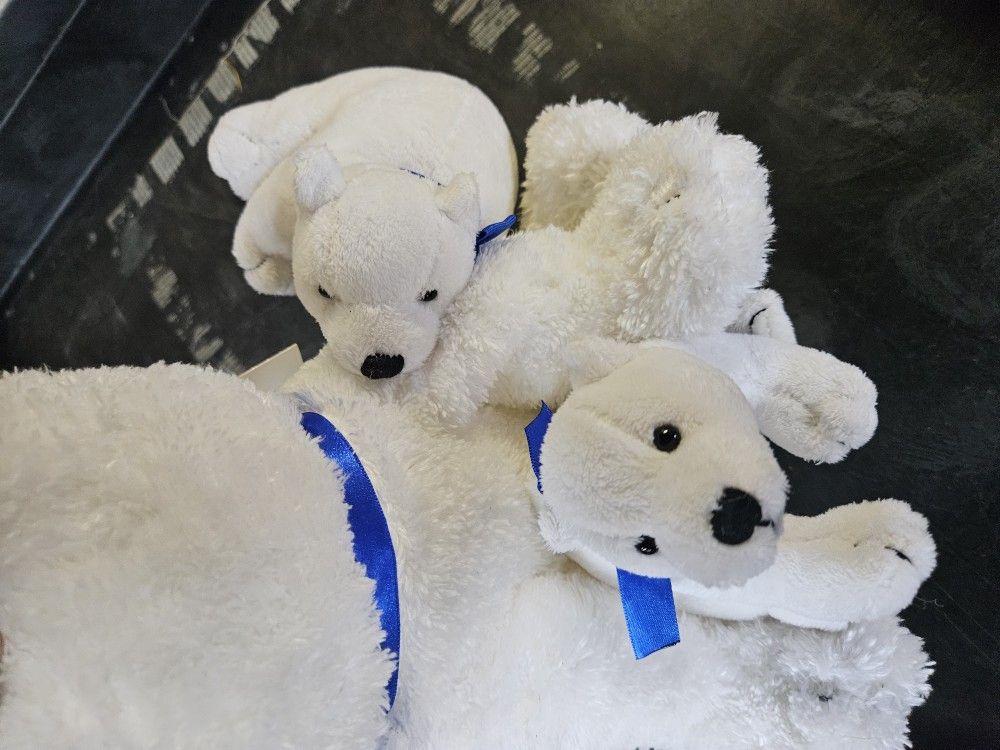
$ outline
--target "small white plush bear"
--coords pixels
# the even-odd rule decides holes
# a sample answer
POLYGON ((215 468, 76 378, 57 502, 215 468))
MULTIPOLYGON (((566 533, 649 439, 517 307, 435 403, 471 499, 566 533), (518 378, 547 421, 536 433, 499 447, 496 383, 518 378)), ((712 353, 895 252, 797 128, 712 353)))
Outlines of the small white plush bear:
POLYGON ((319 324, 337 365, 346 372, 376 381, 418 369, 437 344, 442 314, 466 285, 473 271, 480 212, 475 179, 460 174, 444 187, 402 171, 366 168, 353 175, 344 172, 325 145, 301 152, 295 186, 300 211, 293 249, 293 272, 296 294, 319 324))
MULTIPOLYGON (((338 172, 341 190, 365 192, 352 200, 356 214, 341 218, 350 224, 343 230, 361 236, 355 246, 362 250, 391 252, 413 242, 423 242, 426 252, 440 254, 442 261, 471 267, 472 245, 455 246, 439 232, 413 237, 427 228, 416 211, 416 202, 427 211, 425 196, 439 183, 476 181, 479 194, 478 216, 492 222, 508 216, 516 199, 518 174, 516 154, 506 124, 490 100, 477 88, 460 79, 437 72, 388 67, 355 70, 292 89, 271 100, 257 102, 231 110, 220 119, 208 142, 208 157, 214 173, 226 179, 235 193, 248 202, 235 228, 233 252, 250 285, 262 293, 292 294, 291 242, 297 214, 293 191, 294 153, 304 146, 326 146, 343 170, 338 172), (362 178, 365 187, 352 184, 362 178)), ((314 192, 307 202, 321 200, 321 193, 314 192)))
MULTIPOLYGON (((681 614, 681 644, 635 662, 615 589, 546 549, 536 530, 535 481, 522 429, 529 413, 487 408, 459 432, 425 425, 397 404, 315 402, 351 442, 377 490, 397 551, 402 636, 398 695, 383 730, 388 665, 371 605, 371 586, 352 563, 339 473, 304 436, 288 403, 259 395, 234 378, 182 366, 11 375, 0 380, 0 401, 9 419, 0 444, 0 510, 5 526, 5 554, 0 561, 0 621, 6 641, 0 739, 9 748, 77 748, 168 744, 173 747, 515 747, 702 746, 804 748, 902 748, 909 710, 927 694, 928 666, 918 640, 890 618, 832 633, 792 628, 767 619, 741 625, 681 614)), ((575 392, 557 413, 542 452, 543 496, 557 502, 562 485, 585 507, 606 507, 612 532, 599 511, 590 513, 625 566, 712 582, 741 580, 765 568, 775 549, 777 525, 755 527, 742 545, 722 542, 712 521, 727 486, 757 498, 763 518, 776 521, 783 505, 783 478, 734 385, 681 351, 644 350, 634 360, 575 392), (657 445, 656 426, 665 419, 684 426, 682 441, 671 451, 657 445), (646 534, 663 541, 683 536, 685 544, 650 555, 634 546, 646 534), (663 372, 676 372, 694 388, 672 383, 663 372), (732 449, 702 455, 717 442, 732 449)))
MULTIPOLYGON (((925 518, 897 499, 837 505, 818 517, 785 516, 778 522, 784 527, 773 565, 738 585, 705 585, 703 581, 667 568, 646 572, 671 575, 678 605, 691 612, 728 619, 749 619, 768 616, 796 626, 839 630, 853 623, 896 615, 910 603, 935 566, 936 552, 925 518)), ((671 422, 677 449, 683 440, 688 462, 683 471, 693 483, 713 475, 709 466, 719 453, 735 453, 759 468, 768 463, 742 446, 727 444, 727 436, 711 433, 707 441, 705 424, 723 423, 722 412, 732 419, 746 411, 745 397, 720 373, 669 348, 664 356, 659 393, 670 392, 675 401, 693 400, 683 419, 671 422), (711 443, 692 448, 687 424, 696 424, 695 439, 711 443)), ((586 515, 599 513, 607 524, 613 524, 612 503, 606 499, 593 509, 582 503, 580 486, 561 486, 566 477, 578 482, 591 471, 596 474, 585 483, 609 482, 597 496, 614 499, 627 515, 636 501, 617 489, 612 471, 579 467, 571 471, 565 464, 579 459, 549 449, 547 468, 556 474, 555 485, 537 497, 543 536, 554 551, 568 553, 592 574, 611 585, 617 585, 616 569, 622 559, 593 533, 594 523, 586 515)), ((562 430, 571 419, 588 419, 594 412, 593 403, 624 402, 641 376, 642 368, 630 363, 640 355, 640 363, 663 345, 626 346, 613 342, 594 341, 576 345, 576 381, 614 370, 616 375, 569 397, 573 407, 562 418, 562 430), (631 381, 623 373, 639 371, 631 381)), ((746 492, 735 486, 726 502, 747 504, 746 492)), ((669 549, 683 548, 689 541, 685 535, 665 541, 669 549)), ((767 522, 767 513, 756 511, 750 502, 751 519, 767 522)), ((590 462, 593 451, 581 445, 582 453, 590 462)), ((643 415, 640 401, 635 413, 643 415)))

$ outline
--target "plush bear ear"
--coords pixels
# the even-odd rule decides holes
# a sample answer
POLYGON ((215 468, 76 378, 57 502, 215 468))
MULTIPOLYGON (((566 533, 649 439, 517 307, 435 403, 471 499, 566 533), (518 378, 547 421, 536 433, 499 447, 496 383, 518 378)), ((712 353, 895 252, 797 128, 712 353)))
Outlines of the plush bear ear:
POLYGON ((573 390, 606 377, 619 368, 632 361, 642 350, 642 344, 628 343, 613 339, 598 337, 587 337, 573 342, 566 347, 566 367, 573 390))
POLYGON ((295 171, 294 186, 297 204, 304 210, 311 213, 343 194, 346 184, 342 169, 330 149, 324 145, 315 145, 301 149, 295 157, 295 171))
POLYGON ((437 189, 436 198, 436 203, 440 210, 453 221, 473 232, 478 231, 480 223, 480 212, 478 186, 474 176, 468 173, 460 173, 454 177, 450 183, 437 189))

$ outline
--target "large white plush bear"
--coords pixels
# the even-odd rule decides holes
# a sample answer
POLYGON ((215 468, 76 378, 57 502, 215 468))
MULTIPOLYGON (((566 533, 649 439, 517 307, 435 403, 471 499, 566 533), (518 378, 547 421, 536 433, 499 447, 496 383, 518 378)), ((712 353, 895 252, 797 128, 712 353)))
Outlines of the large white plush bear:
MULTIPOLYGON (((315 83, 294 88, 273 99, 238 107, 223 115, 207 143, 210 165, 247 204, 235 228, 233 252, 251 287, 273 294, 293 294, 291 247, 296 218, 292 187, 295 152, 305 146, 325 146, 336 159, 352 213, 342 218, 351 247, 365 251, 401 252, 415 244, 445 265, 455 265, 457 276, 471 267, 474 243, 458 244, 438 219, 441 213, 427 198, 442 189, 439 185, 455 182, 455 189, 475 182, 479 198, 476 220, 499 221, 511 213, 517 193, 518 170, 516 155, 508 130, 497 109, 481 91, 465 81, 442 73, 401 68, 367 68, 344 73, 315 83)), ((440 200, 445 214, 451 213, 446 196, 440 200)))
POLYGON ((0 401, 7 417, 0 454, 0 505, 5 531, 5 554, 0 560, 0 629, 5 637, 0 732, 3 747, 368 747, 561 747, 666 746, 902 748, 909 710, 924 699, 929 669, 919 641, 889 617, 830 634, 763 620, 729 623, 681 613, 681 644, 635 662, 616 590, 565 557, 552 555, 539 534, 534 503, 543 507, 546 528, 581 529, 583 545, 615 566, 646 574, 736 585, 766 570, 777 553, 785 481, 736 386, 716 371, 677 349, 650 348, 629 359, 616 355, 577 371, 578 387, 558 410, 542 446, 540 497, 522 430, 531 412, 486 408, 460 429, 428 425, 398 405, 328 399, 321 381, 304 396, 347 436, 372 479, 392 532, 398 564, 402 638, 397 699, 386 720, 381 717, 388 671, 367 583, 351 560, 339 472, 303 434, 288 403, 258 394, 234 378, 181 366, 52 374, 23 372, 0 379, 0 401), (726 511, 727 487, 751 497, 761 512, 739 544, 718 529, 748 524, 745 514, 726 511), (656 435, 665 423, 679 428, 679 439, 663 444, 656 435))
POLYGON ((0 667, 0 746, 10 750, 126 748, 361 748, 385 731, 385 684, 392 666, 379 649, 382 636, 369 582, 353 557, 341 480, 298 424, 298 414, 288 399, 262 394, 235 377, 184 366, 155 366, 148 369, 118 368, 62 373, 22 372, 0 378, 0 402, 5 413, 0 439, 0 522, 5 540, 0 561, 0 632, 5 646, 0 667))

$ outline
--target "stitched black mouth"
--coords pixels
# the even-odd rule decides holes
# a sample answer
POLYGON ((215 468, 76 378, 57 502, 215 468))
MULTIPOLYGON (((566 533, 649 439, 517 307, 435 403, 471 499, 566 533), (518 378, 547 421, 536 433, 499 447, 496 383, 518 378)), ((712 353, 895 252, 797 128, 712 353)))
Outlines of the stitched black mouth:
POLYGON ((886 545, 884 549, 894 552, 899 558, 913 565, 911 558, 904 553, 900 550, 894 547, 886 545))

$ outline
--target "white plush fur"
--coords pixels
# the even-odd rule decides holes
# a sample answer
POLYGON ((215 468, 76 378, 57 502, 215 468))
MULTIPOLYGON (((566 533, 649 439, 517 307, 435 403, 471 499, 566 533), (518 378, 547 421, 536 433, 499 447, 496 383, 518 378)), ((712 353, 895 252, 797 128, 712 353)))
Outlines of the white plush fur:
POLYGON ((652 126, 643 118, 628 110, 621 104, 595 99, 578 105, 575 98, 567 105, 552 105, 545 108, 538 116, 526 135, 525 179, 521 202, 523 228, 538 229, 550 225, 569 230, 574 229, 593 204, 597 190, 628 143, 652 126))
MULTIPOLYGON (((487 223, 504 218, 514 205, 518 174, 516 156, 508 129, 495 107, 480 90, 460 79, 440 73, 400 68, 365 68, 292 89, 275 98, 239 107, 222 116, 208 143, 208 158, 215 174, 228 180, 234 192, 248 202, 235 229, 233 252, 250 285, 263 293, 292 294, 291 244, 297 215, 293 194, 294 152, 306 145, 326 145, 342 167, 376 167, 417 172, 436 182, 449 183, 457 174, 471 173, 479 185, 480 214, 487 223)), ((407 206, 411 192, 421 192, 421 178, 404 172, 408 178, 404 186, 386 184, 377 204, 359 205, 360 214, 351 218, 352 228, 368 231, 375 220, 368 210, 386 209, 379 215, 390 222, 381 228, 389 252, 395 240, 411 230, 404 222, 394 227, 391 208, 407 206)))
MULTIPOLYGON (((744 139, 719 133, 713 116, 703 115, 641 129, 607 159, 607 172, 593 190, 579 190, 591 203, 570 230, 552 226, 516 234, 485 247, 464 291, 465 266, 460 273, 443 273, 456 264, 434 264, 419 247, 449 247, 455 225, 427 210, 436 188, 425 185, 425 195, 412 197, 413 237, 388 257, 373 258, 368 248, 384 244, 383 232, 377 225, 361 233, 340 232, 343 214, 356 210, 346 194, 301 219, 294 252, 299 296, 320 323, 329 343, 316 366, 356 373, 370 354, 401 354, 405 366, 392 381, 347 386, 386 398, 422 400, 431 420, 464 421, 485 403, 525 407, 541 398, 557 404, 568 393, 567 348, 580 337, 603 336, 624 340, 687 339, 730 329, 766 333, 778 362, 760 361, 756 371, 765 382, 742 376, 739 365, 723 357, 713 359, 749 393, 765 434, 796 455, 816 461, 836 461, 869 439, 875 424, 875 388, 859 369, 794 344, 794 332, 776 293, 757 290, 764 275, 772 225, 767 200, 767 176, 755 147, 744 139), (439 288, 434 302, 418 302, 422 289, 439 288), (335 299, 322 298, 320 287, 335 299)), ((764 349, 735 337, 719 344, 724 350, 741 349, 760 360, 764 349)), ((594 180, 575 167, 568 172, 568 194, 594 180)), ((549 144, 555 162, 572 145, 593 146, 588 138, 549 144)), ((612 127, 628 114, 605 103, 612 127)), ((373 200, 380 185, 373 184, 363 200, 373 200)))
MULTIPOLYGON (((614 373, 612 377, 571 395, 552 429, 558 432, 568 421, 601 419, 611 430, 625 426, 629 433, 649 433, 650 423, 672 423, 681 428, 683 443, 671 456, 670 469, 679 471, 687 488, 701 487, 710 508, 724 487, 714 482, 721 466, 729 466, 730 486, 748 492, 762 502, 762 517, 788 529, 778 540, 761 529, 742 547, 771 552, 764 567, 731 569, 732 576, 754 576, 744 583, 726 586, 725 571, 712 570, 716 583, 707 582, 694 564, 682 571, 672 568, 678 551, 687 549, 698 536, 688 533, 665 537, 672 554, 662 561, 659 555, 640 559, 632 565, 637 573, 672 577, 679 605, 692 612, 731 620, 769 616, 797 626, 842 629, 850 623, 894 616, 909 604, 934 567, 936 552, 925 518, 896 499, 839 506, 818 517, 781 516, 778 503, 783 496, 783 478, 767 448, 752 440, 757 428, 741 390, 702 361, 661 345, 628 346, 612 342, 579 342, 575 347, 574 381, 577 385, 614 373), (684 404, 683 417, 657 410, 650 405, 649 393, 684 404), (597 403, 626 404, 630 397, 637 401, 614 415, 597 403), (751 425, 738 432, 732 426, 739 421, 751 425)), ((559 455, 558 447, 546 449, 544 469, 554 472, 545 495, 537 498, 542 533, 552 550, 568 553, 589 572, 610 585, 617 586, 616 567, 635 555, 633 543, 613 533, 633 509, 644 508, 638 483, 623 488, 613 468, 652 456, 648 452, 616 457, 610 468, 594 461, 595 449, 577 438, 585 462, 568 469, 578 454, 559 455), (601 504, 592 509, 582 504, 592 486, 601 504)), ((704 566, 729 565, 724 555, 703 555, 704 566)), ((677 484, 660 496, 670 498, 681 492, 677 484)), ((654 471, 633 471, 637 476, 655 476, 654 471)))
MULTIPOLYGON (((7 640, 0 736, 3 747, 373 747, 385 698, 386 658, 372 648, 381 637, 370 604, 371 588, 353 565, 338 474, 301 432, 286 401, 259 396, 243 383, 180 365, 153 369, 16 374, 0 381, 3 409, 14 429, 5 430, 0 476, 5 531, 0 626, 7 640)), ((486 408, 457 430, 426 424, 402 406, 324 393, 329 381, 320 378, 301 396, 344 431, 372 476, 392 532, 399 567, 402 632, 399 691, 381 747, 570 747, 901 748, 910 711, 927 693, 928 666, 918 640, 889 617, 834 633, 793 628, 770 620, 729 623, 681 613, 682 643, 637 663, 632 656, 616 591, 564 557, 551 555, 537 531, 535 483, 522 430, 531 412, 486 408)), ((781 511, 783 480, 733 386, 683 352, 650 348, 603 379, 596 368, 576 374, 580 386, 556 414, 542 452, 543 480, 557 495, 561 471, 582 472, 580 500, 596 519, 603 504, 627 536, 653 529, 667 540, 673 512, 689 538, 686 545, 661 547, 664 568, 711 583, 744 580, 773 552, 773 528, 759 528, 762 544, 722 545, 711 536, 708 484, 689 485, 685 477, 696 465, 719 486, 751 484, 772 515, 781 511), (670 454, 645 444, 635 403, 646 404, 647 428, 667 417, 687 426, 686 443, 670 454), (716 438, 755 456, 756 468, 731 459, 699 464, 679 451, 716 438), (699 373, 700 390, 678 388, 662 377, 664 369, 699 373), (620 496, 637 500, 633 511, 606 502, 620 496), (729 408, 705 409, 704 399, 714 395, 729 408)))
POLYGON ((0 560, 0 629, 4 642, 0 707, 0 746, 10 750, 126 748, 369 748, 385 729, 385 686, 391 665, 378 647, 383 635, 372 602, 372 585, 353 558, 340 477, 298 426, 297 413, 286 398, 262 395, 237 378, 190 367, 158 365, 148 370, 125 368, 56 373, 26 372, 0 378, 4 426, 0 434, 0 521, 4 548, 0 560))
MULTIPOLYGON (((658 273, 675 277, 678 288, 688 279, 705 284, 668 299, 646 294, 642 276, 618 288, 633 297, 621 320, 625 330, 638 328, 644 338, 647 325, 666 316, 669 325, 659 336, 679 337, 691 331, 703 332, 701 307, 712 307, 712 296, 717 295, 719 320, 737 311, 733 301, 733 282, 761 279, 773 229, 768 200, 767 171, 760 165, 757 147, 739 136, 716 133, 710 141, 681 131, 671 143, 651 139, 650 133, 665 126, 654 126, 622 105, 597 99, 579 104, 574 98, 569 104, 546 107, 529 130, 526 140, 525 179, 521 203, 525 228, 557 227, 573 231, 589 213, 597 226, 609 217, 592 211, 609 195, 618 201, 620 192, 649 195, 647 217, 655 217, 656 236, 649 233, 648 218, 635 228, 636 263, 643 265, 646 277, 658 273), (643 256, 644 246, 657 242, 685 246, 686 252, 665 254, 652 262, 643 256), (716 289, 706 282, 713 267, 713 253, 732 268, 724 266, 716 289), (672 173, 648 169, 658 161, 678 165, 672 173), (716 180, 705 179, 707 169, 719 174, 716 180), (659 153, 652 154, 643 144, 650 144, 659 153)), ((716 115, 704 114, 696 118, 684 118, 680 123, 700 120, 714 129, 716 115)), ((608 233, 621 232, 620 221, 611 221, 608 233)), ((744 295, 757 285, 743 287, 744 295)))
MULTIPOLYGON (((510 347, 505 330, 508 315, 542 315, 560 327, 559 335, 604 335, 636 340, 653 337, 680 337, 719 330, 736 318, 742 302, 763 280, 772 225, 767 198, 767 175, 755 146, 740 137, 720 133, 713 115, 701 115, 649 128, 627 144, 594 197, 593 204, 573 232, 549 229, 522 233, 504 242, 493 243, 490 261, 477 268, 470 286, 478 287, 456 299, 457 308, 447 312, 462 339, 455 344, 464 352, 472 343, 498 338, 498 348, 510 347), (479 318, 467 320, 469 309, 478 304, 492 305, 476 312, 479 318), (481 317, 488 318, 489 336, 484 336, 481 317), (538 309, 544 303, 553 309, 538 309)), ((369 247, 382 245, 383 228, 368 226, 356 229, 356 243, 322 241, 332 229, 325 220, 316 234, 296 233, 295 264, 304 268, 332 262, 367 269, 369 247)), ((392 295, 346 284, 341 293, 349 310, 360 295, 367 304, 396 304, 392 295)), ((427 271, 421 266, 404 267, 407 257, 396 271, 421 284, 427 271)), ((353 347, 353 338, 327 336, 332 347, 353 347)), ((443 243, 439 231, 420 238, 430 248, 443 243)), ((512 378, 522 377, 524 361, 513 364, 512 378)), ((322 323, 326 312, 309 307, 322 323)), ((355 356, 338 356, 354 365, 355 356)))
MULTIPOLYGON (((924 699, 929 671, 918 641, 889 617, 829 633, 791 628, 771 620, 729 624, 688 614, 681 617, 682 644, 637 663, 632 656, 616 590, 563 557, 551 557, 540 544, 530 504, 537 498, 522 429, 533 413, 487 407, 458 429, 429 425, 391 401, 352 401, 319 370, 306 367, 289 385, 345 429, 362 456, 388 451, 404 463, 420 494, 397 503, 388 486, 382 494, 390 524, 402 540, 403 656, 389 747, 676 747, 875 748, 904 746, 908 711, 924 699)), ((714 583, 741 582, 765 568, 775 553, 775 528, 763 527, 742 545, 728 546, 714 540, 708 520, 717 495, 728 485, 754 490, 769 517, 780 520, 785 482, 737 389, 717 372, 680 351, 648 348, 623 366, 610 356, 601 368, 588 359, 573 379, 582 384, 557 412, 543 446, 543 526, 548 534, 557 528, 566 547, 574 537, 632 571, 714 583), (666 419, 684 426, 685 439, 675 453, 658 452, 651 446, 651 429, 666 419), (636 538, 648 532, 664 542, 658 555, 646 558, 634 549, 636 538), (678 383, 663 374, 678 373, 678 383)))
POLYGON ((383 355, 401 357, 400 372, 411 372, 425 361, 437 342, 442 316, 473 271, 475 237, 480 224, 476 182, 470 175, 458 175, 445 188, 398 170, 347 168, 348 186, 337 192, 323 187, 322 178, 345 184, 338 170, 324 155, 325 147, 318 147, 315 153, 303 153, 300 162, 300 191, 315 192, 330 196, 313 207, 306 204, 312 196, 303 195, 293 251, 294 283, 299 299, 320 325, 337 365, 346 372, 373 377, 364 367, 368 357, 383 355), (433 293, 434 299, 424 301, 426 293, 433 293))

